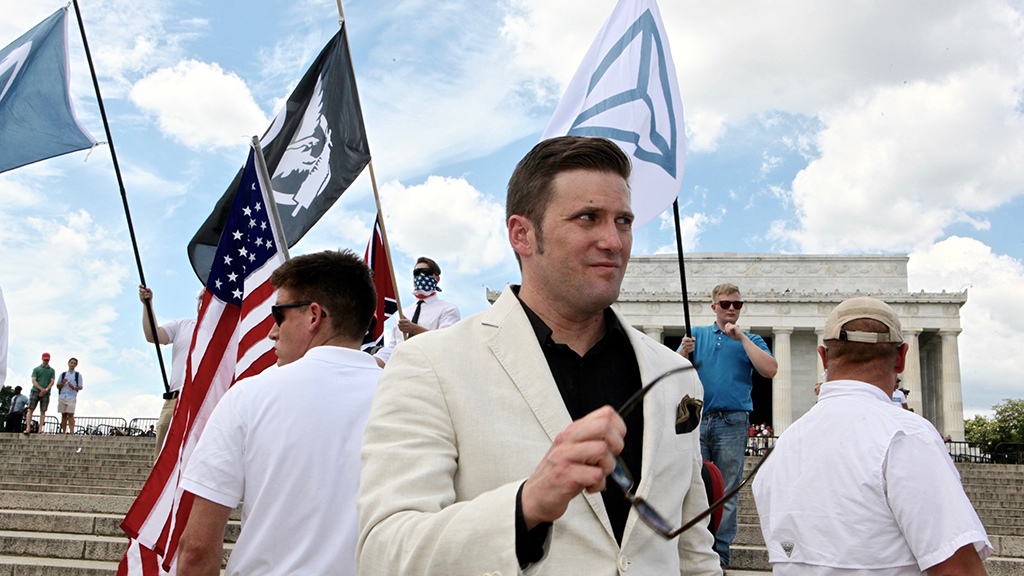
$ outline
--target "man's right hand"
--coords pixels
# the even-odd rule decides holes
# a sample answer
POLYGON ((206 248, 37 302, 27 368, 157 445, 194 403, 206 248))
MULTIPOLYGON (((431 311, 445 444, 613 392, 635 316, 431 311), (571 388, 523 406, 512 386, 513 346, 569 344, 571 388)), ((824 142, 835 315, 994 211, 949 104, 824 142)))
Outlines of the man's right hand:
POLYGON ((681 346, 679 350, 679 354, 685 357, 688 357, 694 351, 695 347, 695 338, 691 337, 683 337, 681 341, 681 346))
POLYGON ((605 406, 574 422, 556 437, 554 442, 532 475, 523 486, 521 499, 524 518, 529 530, 539 524, 556 520, 564 514, 570 501, 584 490, 592 493, 604 490, 606 477, 613 471, 615 464, 614 458, 622 451, 626 425, 611 406, 605 406))
POLYGON ((152 290, 151 290, 141 285, 139 287, 139 295, 140 301, 144 302, 147 300, 151 300, 153 296, 152 290))

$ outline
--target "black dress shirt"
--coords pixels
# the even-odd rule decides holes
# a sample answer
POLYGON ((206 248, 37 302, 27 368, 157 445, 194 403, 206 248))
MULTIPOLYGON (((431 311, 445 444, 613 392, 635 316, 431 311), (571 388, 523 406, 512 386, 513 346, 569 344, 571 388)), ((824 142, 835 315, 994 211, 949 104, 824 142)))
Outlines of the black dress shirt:
MULTIPOLYGON (((571 417, 574 421, 607 404, 617 409, 641 388, 641 379, 635 352, 624 329, 610 308, 604 309, 605 335, 581 357, 567 345, 555 342, 552 338, 552 330, 528 307, 520 301, 533 327, 561 396, 571 417)), ((521 489, 517 502, 517 557, 523 567, 543 557, 542 547, 550 524, 542 524, 527 532, 521 508, 521 489)), ((633 476, 635 484, 639 484, 642 464, 643 409, 633 411, 625 420, 627 430, 621 455, 633 476)), ((610 483, 602 496, 616 540, 621 544, 624 529, 631 505, 618 488, 610 483)))

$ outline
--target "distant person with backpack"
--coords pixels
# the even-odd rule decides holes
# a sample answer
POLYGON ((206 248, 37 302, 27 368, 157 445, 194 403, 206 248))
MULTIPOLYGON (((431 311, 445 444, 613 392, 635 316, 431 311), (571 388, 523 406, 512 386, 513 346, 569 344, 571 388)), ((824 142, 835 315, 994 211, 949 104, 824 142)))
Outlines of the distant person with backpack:
POLYGON ((83 386, 81 373, 76 370, 78 363, 77 358, 71 358, 68 363, 68 370, 60 374, 57 386, 59 391, 58 400, 58 411, 61 415, 60 434, 74 434, 74 425, 75 419, 74 414, 76 407, 77 395, 83 386))

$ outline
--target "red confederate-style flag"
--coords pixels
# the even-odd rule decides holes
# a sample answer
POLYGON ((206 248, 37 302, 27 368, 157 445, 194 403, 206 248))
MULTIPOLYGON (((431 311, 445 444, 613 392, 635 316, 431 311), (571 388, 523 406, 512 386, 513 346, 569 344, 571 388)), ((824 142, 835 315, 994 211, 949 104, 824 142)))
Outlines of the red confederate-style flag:
POLYGON ((374 319, 363 342, 363 350, 375 346, 384 346, 384 322, 397 311, 397 301, 386 251, 383 242, 378 215, 374 228, 364 259, 373 273, 375 287, 377 294, 377 303, 374 319))
POLYGON ((148 479, 120 527, 130 538, 129 547, 118 568, 118 576, 137 575, 157 575, 172 568, 180 537, 187 523, 194 497, 178 487, 180 477, 213 409, 230 386, 239 380, 259 373, 278 361, 272 343, 267 337, 273 322, 270 312, 275 292, 269 277, 285 260, 277 233, 267 209, 267 186, 257 174, 252 149, 222 235, 207 283, 189 353, 185 382, 162 450, 148 479))

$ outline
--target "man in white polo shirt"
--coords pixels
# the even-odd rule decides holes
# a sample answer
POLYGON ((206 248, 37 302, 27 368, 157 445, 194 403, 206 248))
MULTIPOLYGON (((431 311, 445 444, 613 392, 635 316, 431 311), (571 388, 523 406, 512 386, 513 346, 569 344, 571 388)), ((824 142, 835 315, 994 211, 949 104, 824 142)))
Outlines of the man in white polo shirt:
POLYGON ((957 471, 936 428, 925 419, 892 403, 891 397, 906 361, 907 348, 897 314, 886 303, 864 296, 844 301, 829 314, 819 352, 829 373, 816 405, 784 432, 754 482, 753 490, 769 557, 775 575, 918 575, 925 571, 931 574, 986 574, 982 560, 993 552, 984 528, 963 489, 957 471))
POLYGON ((359 450, 372 398, 381 370, 371 356, 359 350, 377 304, 371 273, 360 257, 349 251, 327 251, 293 258, 274 271, 270 281, 278 289, 269 338, 274 341, 279 366, 244 380, 229 389, 214 410, 183 475, 181 487, 196 496, 188 523, 179 543, 177 574, 220 574, 225 530, 231 511, 243 500, 241 530, 226 569, 228 575, 338 574, 354 576, 358 527, 356 505, 360 469, 359 450), (310 402, 328 401, 332 416, 329 422, 310 418, 310 402))

